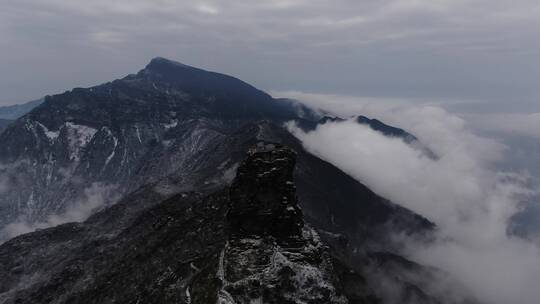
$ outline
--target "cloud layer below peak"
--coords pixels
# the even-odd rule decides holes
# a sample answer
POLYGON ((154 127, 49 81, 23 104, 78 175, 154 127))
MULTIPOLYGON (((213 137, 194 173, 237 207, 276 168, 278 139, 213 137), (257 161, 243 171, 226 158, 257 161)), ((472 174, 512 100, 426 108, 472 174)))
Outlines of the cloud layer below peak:
POLYGON ((437 160, 427 157, 398 138, 389 138, 351 120, 343 122, 330 122, 320 126, 314 131, 306 133, 291 123, 288 127, 303 143, 308 150, 334 164, 381 195, 434 221, 439 228, 437 241, 429 244, 417 243, 413 240, 403 240, 410 258, 425 264, 441 268, 460 280, 479 299, 486 303, 537 303, 540 295, 536 282, 540 279, 540 251, 537 243, 510 235, 508 231, 512 216, 521 210, 521 201, 537 193, 528 185, 528 176, 519 173, 500 170, 495 164, 503 158, 508 147, 494 140, 474 134, 465 121, 441 108, 427 104, 385 101, 381 103, 368 101, 348 102, 347 98, 334 98, 325 103, 322 97, 310 99, 302 98, 308 105, 331 112, 367 115, 411 132, 439 156, 437 160))

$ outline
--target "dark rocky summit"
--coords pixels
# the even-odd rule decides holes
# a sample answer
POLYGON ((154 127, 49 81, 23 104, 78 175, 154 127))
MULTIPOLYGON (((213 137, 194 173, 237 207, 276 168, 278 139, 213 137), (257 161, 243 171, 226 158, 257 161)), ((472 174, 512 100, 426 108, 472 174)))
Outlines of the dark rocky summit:
POLYGON ((236 78, 183 65, 157 57, 137 74, 87 89, 78 88, 58 95, 45 97, 45 102, 26 115, 14 122, 0 134, 0 172, 8 184, 9 191, 0 196, 0 229, 15 219, 29 223, 44 222, 51 215, 64 213, 69 205, 85 199, 85 190, 94 185, 115 186, 121 197, 143 185, 172 177, 182 190, 199 189, 203 186, 195 175, 209 163, 216 177, 203 180, 223 187, 224 182, 220 180, 224 172, 234 172, 233 163, 212 163, 212 152, 227 141, 240 127, 266 118, 278 124, 296 117, 293 109, 276 101, 269 95, 236 78))
POLYGON ((230 193, 231 203, 227 218, 232 232, 239 235, 269 235, 284 238, 298 236, 302 233, 303 222, 301 212, 298 205, 293 180, 293 171, 296 159, 296 153, 291 150, 279 147, 272 143, 259 142, 256 146, 249 150, 249 157, 239 166, 235 180, 232 185, 230 193))
POLYGON ((227 217, 230 236, 220 256, 218 268, 218 276, 221 282, 221 288, 218 293, 221 303, 347 303, 346 299, 336 287, 338 279, 333 272, 332 261, 327 249, 322 243, 316 231, 305 223, 297 201, 293 176, 296 154, 291 150, 276 144, 260 142, 248 152, 248 157, 239 167, 237 176, 230 189, 230 205, 227 217))

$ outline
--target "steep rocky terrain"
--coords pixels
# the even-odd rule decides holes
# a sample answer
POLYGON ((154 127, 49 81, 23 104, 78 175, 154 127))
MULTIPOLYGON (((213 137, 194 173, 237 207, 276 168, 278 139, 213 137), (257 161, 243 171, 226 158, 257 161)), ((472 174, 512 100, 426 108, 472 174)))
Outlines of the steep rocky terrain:
MULTIPOLYGON (((187 189, 192 187, 195 172, 205 165, 212 149, 227 140, 228 134, 247 122, 265 118, 280 120, 290 119, 293 114, 276 106, 270 96, 232 77, 200 70, 158 58, 136 75, 89 89, 78 89, 59 95, 47 97, 45 103, 11 125, 0 137, 0 163, 4 163, 3 174, 9 183, 9 191, 0 198, 0 226, 7 224, 8 220, 18 218, 30 222, 43 221, 51 214, 62 213, 69 203, 83 199, 84 190, 95 184, 115 185, 120 193, 126 193, 146 183, 155 181, 172 174, 176 180, 189 177, 188 181, 175 183, 187 189)), ((219 174, 231 168, 223 168, 219 174)), ((220 164, 210 163, 214 168, 220 164)))
MULTIPOLYGON (((128 303, 132 302, 157 303, 171 302, 184 303, 222 303, 250 303, 257 300, 262 303, 348 303, 338 275, 333 268, 334 260, 314 229, 305 223, 298 205, 292 176, 296 154, 291 150, 271 144, 261 143, 249 151, 248 157, 240 166, 238 175, 230 188, 205 196, 198 193, 181 193, 156 206, 143 209, 135 215, 120 215, 127 221, 106 228, 102 221, 118 220, 107 215, 115 209, 107 210, 80 224, 68 224, 16 238, 0 247, 0 303, 128 303)), ((120 203, 117 208, 127 208, 128 204, 120 203)))
MULTIPOLYGON (((428 239, 435 225, 428 220, 381 197, 331 164, 305 151, 301 143, 284 126, 285 122, 294 121, 303 128, 312 129, 325 122, 342 120, 323 116, 290 100, 276 99, 233 77, 206 71, 157 57, 136 74, 88 89, 77 89, 46 98, 45 102, 10 124, 0 135, 0 242, 10 239, 22 225, 27 230, 55 226, 16 237, 0 246, 0 303, 165 303, 334 303, 469 303, 466 296, 452 294, 458 287, 444 288, 435 283, 453 281, 438 270, 424 267, 402 257, 392 237, 395 232, 428 239)), ((398 137, 413 146, 421 144, 413 135, 375 120, 359 117, 358 121, 387 136, 398 137)))
MULTIPOLYGON (((432 277, 438 273, 389 254, 355 255, 344 244, 336 245, 324 240, 314 228, 304 220, 295 192, 293 172, 297 155, 290 149, 273 143, 259 142, 250 149, 246 158, 239 166, 237 176, 231 186, 208 195, 195 192, 180 193, 167 198, 150 187, 141 189, 113 207, 98 213, 85 222, 67 224, 18 237, 0 246, 0 303, 279 303, 381 303, 381 287, 371 283, 365 277, 401 268, 399 272, 411 274, 415 267, 432 277), (145 204, 156 200, 164 200, 155 206, 145 204)), ((423 289, 425 284, 402 283, 404 303, 440 303, 423 289)))

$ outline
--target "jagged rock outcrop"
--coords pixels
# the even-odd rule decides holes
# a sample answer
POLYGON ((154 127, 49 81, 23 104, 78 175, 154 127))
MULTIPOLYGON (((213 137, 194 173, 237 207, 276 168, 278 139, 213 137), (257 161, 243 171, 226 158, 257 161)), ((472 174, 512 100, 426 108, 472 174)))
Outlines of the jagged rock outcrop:
POLYGON ((231 187, 230 194, 230 204, 227 220, 230 236, 220 256, 218 273, 222 286, 219 292, 220 303, 348 303, 346 298, 334 286, 338 279, 333 270, 332 260, 316 231, 304 222, 301 211, 298 205, 293 180, 296 152, 277 144, 260 142, 249 150, 247 159, 240 165, 237 176, 231 187))
POLYGON ((296 160, 296 152, 273 143, 260 142, 249 150, 247 159, 240 165, 230 191, 231 203, 228 215, 228 220, 232 233, 242 235, 270 235, 281 238, 293 237, 301 235, 303 224, 301 211, 297 203, 295 188, 293 181, 293 172, 296 160))

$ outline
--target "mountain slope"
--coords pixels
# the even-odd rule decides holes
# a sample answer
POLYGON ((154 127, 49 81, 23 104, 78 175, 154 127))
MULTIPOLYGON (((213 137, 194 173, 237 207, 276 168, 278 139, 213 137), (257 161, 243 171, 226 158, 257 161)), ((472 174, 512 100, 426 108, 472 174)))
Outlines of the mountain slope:
POLYGON ((292 182, 292 170, 294 166, 294 152, 281 148, 252 152, 239 169, 240 173, 228 192, 223 190, 206 197, 193 193, 185 193, 174 197, 138 216, 131 225, 111 239, 96 240, 91 247, 80 243, 93 229, 92 221, 82 224, 70 224, 16 239, 0 247, 0 259, 3 265, 0 283, 2 303, 79 303, 130 302, 161 303, 173 301, 177 303, 212 303, 222 297, 222 303, 228 303, 229 297, 241 303, 264 298, 266 302, 313 303, 345 303, 345 298, 337 294, 332 282, 332 267, 320 242, 315 231, 305 225, 297 205, 292 182), (45 246, 61 243, 66 235, 81 247, 71 246, 62 255, 63 261, 51 255, 45 257, 25 251, 29 244, 45 246), (263 231, 250 226, 256 213, 258 220, 268 220, 276 230, 263 231), (52 268, 29 269, 33 263, 39 264, 44 262, 51 264, 52 268), (27 282, 21 281, 28 276, 33 276, 35 281, 27 282), (260 197, 262 201, 251 201, 250 197, 260 197), (269 264, 268 268, 262 271, 259 265, 269 264), (284 206, 282 196, 287 197, 288 201, 284 206), (20 272, 16 270, 19 263, 23 267, 20 272), (56 238, 41 241, 48 236, 56 238), (49 259, 58 260, 54 264, 49 259))
MULTIPOLYGON (((176 191, 215 189, 231 181, 235 169, 248 145, 259 139, 286 143, 298 151, 304 150, 292 135, 278 127, 255 125, 261 118, 278 125, 283 122, 298 118, 296 109, 288 103, 273 99, 268 95, 233 77, 194 68, 156 57, 139 73, 106 84, 86 89, 77 89, 58 95, 47 97, 45 103, 10 125, 0 136, 0 176, 6 190, 0 198, 0 228, 15 221, 26 226, 46 226, 69 213, 71 206, 86 205, 92 200, 94 189, 103 189, 103 201, 95 204, 95 211, 113 203, 115 198, 120 197, 150 183, 170 184, 176 191), (107 194, 111 191, 117 193, 113 197, 107 194)), ((405 223, 415 217, 381 198, 337 169, 304 152, 300 152, 299 193, 306 206, 306 215, 329 229, 345 227, 353 233, 373 221, 382 224, 398 213, 405 223), (345 192, 327 184, 348 187, 345 192), (355 220, 357 215, 364 216, 364 221, 355 220), (381 212, 372 212, 381 207, 381 212)))
MULTIPOLYGON (((132 194, 114 206, 99 212, 83 223, 66 224, 17 237, 0 246, 0 303, 167 303, 216 303, 219 298, 221 303, 370 303, 381 303, 387 291, 374 281, 377 276, 388 275, 387 284, 392 283, 392 296, 402 303, 443 303, 438 300, 447 290, 432 294, 430 279, 447 279, 435 269, 425 268, 401 257, 386 253, 359 254, 332 235, 315 229, 304 220, 295 193, 293 171, 297 155, 292 150, 274 143, 259 142, 248 150, 248 155, 238 168, 238 174, 231 186, 208 194, 193 192, 165 195, 153 185, 149 185, 132 194), (413 279, 415 276, 426 278, 428 282, 413 279)), ((464 300, 450 303, 469 303, 464 300)))
POLYGON ((60 95, 47 97, 45 103, 14 123, 0 135, 0 163, 7 165, 3 169, 10 191, 0 198, 0 226, 22 215, 21 220, 32 222, 45 220, 49 214, 64 212, 67 204, 84 199, 84 190, 97 183, 117 186, 122 194, 139 187, 142 183, 151 182, 175 172, 184 172, 187 177, 203 162, 204 155, 197 161, 199 151, 222 140, 225 135, 247 122, 263 118, 270 118, 277 121, 289 119, 293 114, 273 105, 273 98, 232 77, 200 70, 160 59, 154 59, 148 66, 136 75, 88 89, 75 89, 60 95), (149 167, 149 160, 162 162, 149 167), (133 182, 132 177, 139 178, 133 182))

